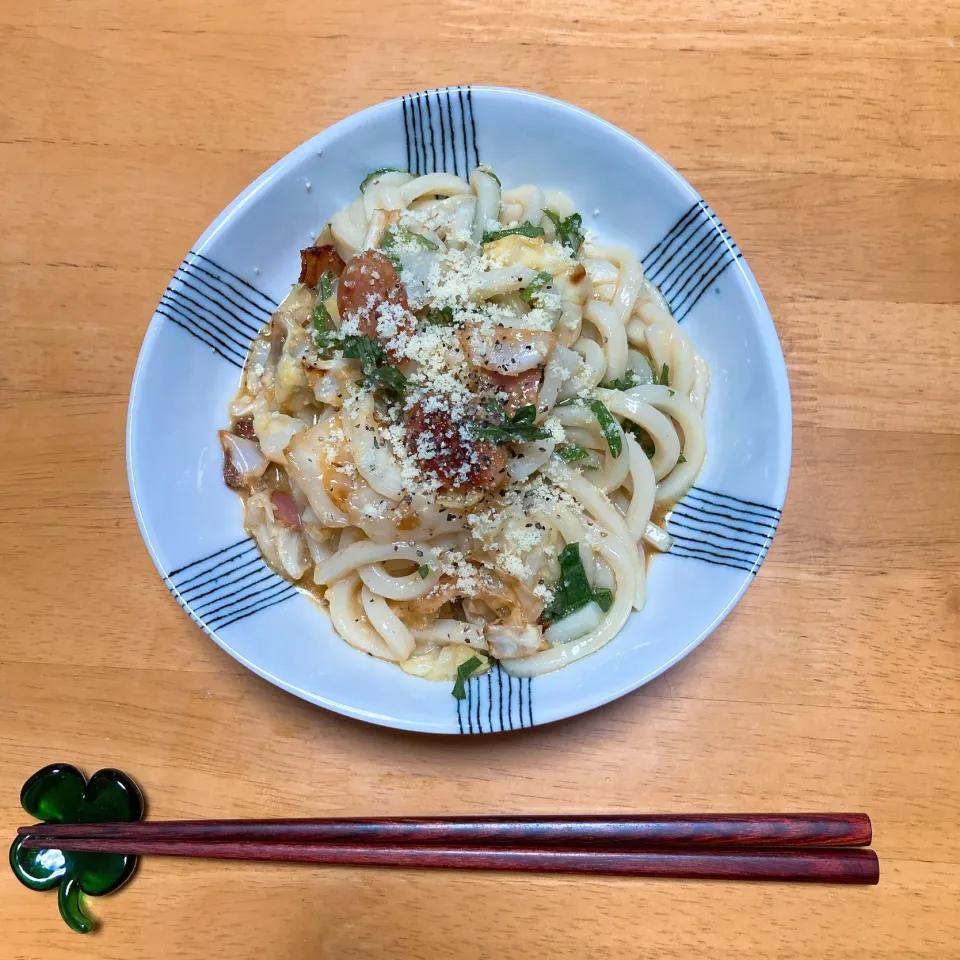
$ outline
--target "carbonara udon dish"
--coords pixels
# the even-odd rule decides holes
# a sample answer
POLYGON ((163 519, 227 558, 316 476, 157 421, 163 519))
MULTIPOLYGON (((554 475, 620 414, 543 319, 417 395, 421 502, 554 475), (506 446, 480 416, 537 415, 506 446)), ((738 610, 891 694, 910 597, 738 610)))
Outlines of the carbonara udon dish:
POLYGON ((567 195, 530 184, 505 190, 493 170, 480 166, 465 180, 452 175, 378 171, 365 179, 354 202, 333 216, 313 245, 303 251, 299 280, 251 346, 238 394, 230 406, 231 428, 220 432, 226 483, 244 498, 244 526, 273 570, 321 599, 338 634, 350 645, 420 678, 455 681, 454 696, 462 697, 464 681, 498 664, 512 676, 530 677, 560 668, 605 646, 644 603, 647 554, 672 547, 662 517, 692 484, 705 458, 704 409, 710 373, 657 289, 645 279, 635 251, 595 240, 567 195))

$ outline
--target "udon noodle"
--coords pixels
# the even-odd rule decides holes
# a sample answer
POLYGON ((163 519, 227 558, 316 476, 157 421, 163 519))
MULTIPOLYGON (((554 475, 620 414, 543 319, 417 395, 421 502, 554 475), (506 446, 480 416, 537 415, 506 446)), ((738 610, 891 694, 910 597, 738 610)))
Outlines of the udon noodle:
POLYGON ((239 392, 230 406, 231 428, 221 432, 225 481, 244 498, 244 526, 273 570, 322 599, 337 633, 350 645, 422 678, 459 681, 487 671, 496 660, 512 676, 533 677, 583 658, 612 640, 645 599, 646 553, 670 550, 671 538, 653 519, 690 488, 705 458, 704 409, 710 373, 630 248, 602 244, 588 234, 567 195, 528 184, 504 191, 493 170, 479 166, 467 180, 451 175, 379 171, 366 178, 355 201, 333 216, 313 245, 302 252, 301 278, 251 345, 239 392))

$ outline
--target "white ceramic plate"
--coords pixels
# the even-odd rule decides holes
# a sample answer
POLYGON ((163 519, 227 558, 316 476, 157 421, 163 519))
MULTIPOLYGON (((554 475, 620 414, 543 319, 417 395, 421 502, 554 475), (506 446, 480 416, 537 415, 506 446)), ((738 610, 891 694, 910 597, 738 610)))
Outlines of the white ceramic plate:
POLYGON ((262 175, 221 213, 178 268, 150 324, 134 375, 127 430, 128 471, 133 503, 149 552, 176 599, 207 634, 236 659, 276 685, 324 707, 364 720, 406 729, 443 733, 472 733, 513 730, 578 714, 629 692, 666 670, 701 642, 734 606, 761 564, 776 528, 787 485, 791 448, 791 405, 783 357, 770 314, 737 246, 707 204, 683 178, 641 143, 603 120, 559 101, 511 89, 461 87, 418 93, 366 109, 310 139, 262 175), (249 342, 298 277, 300 248, 312 241, 331 214, 352 201, 365 174, 383 166, 463 174, 482 160, 492 166, 506 185, 530 182, 567 191, 600 239, 627 245, 640 255, 648 277, 658 284, 713 373, 706 413, 708 459, 695 487, 673 513, 668 528, 677 540, 673 552, 651 561, 646 609, 632 616, 620 635, 597 653, 556 672, 530 680, 514 680, 498 670, 469 682, 466 701, 453 699, 450 685, 419 680, 351 648, 334 634, 328 620, 311 601, 269 570, 242 529, 240 499, 223 484, 217 429, 224 426, 249 342))

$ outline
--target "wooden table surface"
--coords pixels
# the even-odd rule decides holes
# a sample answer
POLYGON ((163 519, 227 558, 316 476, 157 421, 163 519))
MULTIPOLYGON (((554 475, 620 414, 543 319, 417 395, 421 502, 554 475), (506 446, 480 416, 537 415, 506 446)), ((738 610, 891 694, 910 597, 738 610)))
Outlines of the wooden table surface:
POLYGON ((0 681, 0 818, 8 835, 26 818, 16 802, 23 779, 51 760, 124 768, 146 787, 152 817, 406 814, 481 811, 867 810, 873 817, 883 876, 878 888, 729 885, 151 861, 116 896, 88 901, 103 929, 83 939, 60 922, 53 894, 32 894, 2 870, 3 956, 18 958, 505 958, 958 958, 960 950, 960 268, 960 5, 939 0, 590 0, 579 2, 445 0, 314 5, 288 0, 154 0, 0 0, 0 311, 7 333, 0 383, 3 472, 0 681), (141 339, 169 276, 206 225, 250 180, 297 144, 338 118, 392 95, 447 83, 499 83, 541 91, 590 109, 641 138, 693 181, 737 239, 765 292, 785 349, 793 394, 795 451, 789 496, 771 555, 735 612, 695 654, 638 692, 586 716, 511 736, 442 739, 392 732, 334 716, 272 688, 223 654, 179 611, 147 557, 128 498, 123 449, 127 394, 141 339))

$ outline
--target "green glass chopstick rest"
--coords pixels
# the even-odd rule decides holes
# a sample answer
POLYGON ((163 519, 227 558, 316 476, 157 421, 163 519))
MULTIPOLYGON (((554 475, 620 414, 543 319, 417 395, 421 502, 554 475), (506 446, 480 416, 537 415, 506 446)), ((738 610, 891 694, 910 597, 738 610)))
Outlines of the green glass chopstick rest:
MULTIPOLYGON (((134 781, 121 771, 114 769, 102 769, 93 774, 88 781, 75 766, 60 763, 49 765, 37 771, 22 786, 20 799, 25 812, 45 823, 133 822, 142 819, 144 808, 142 794, 134 781)), ((136 855, 66 852, 55 849, 29 849, 22 846, 23 837, 16 837, 10 849, 10 864, 15 875, 25 886, 38 891, 58 889, 58 904, 62 918, 75 932, 86 933, 93 929, 95 923, 84 911, 80 895, 99 896, 115 891, 130 877, 136 866, 136 855)))

